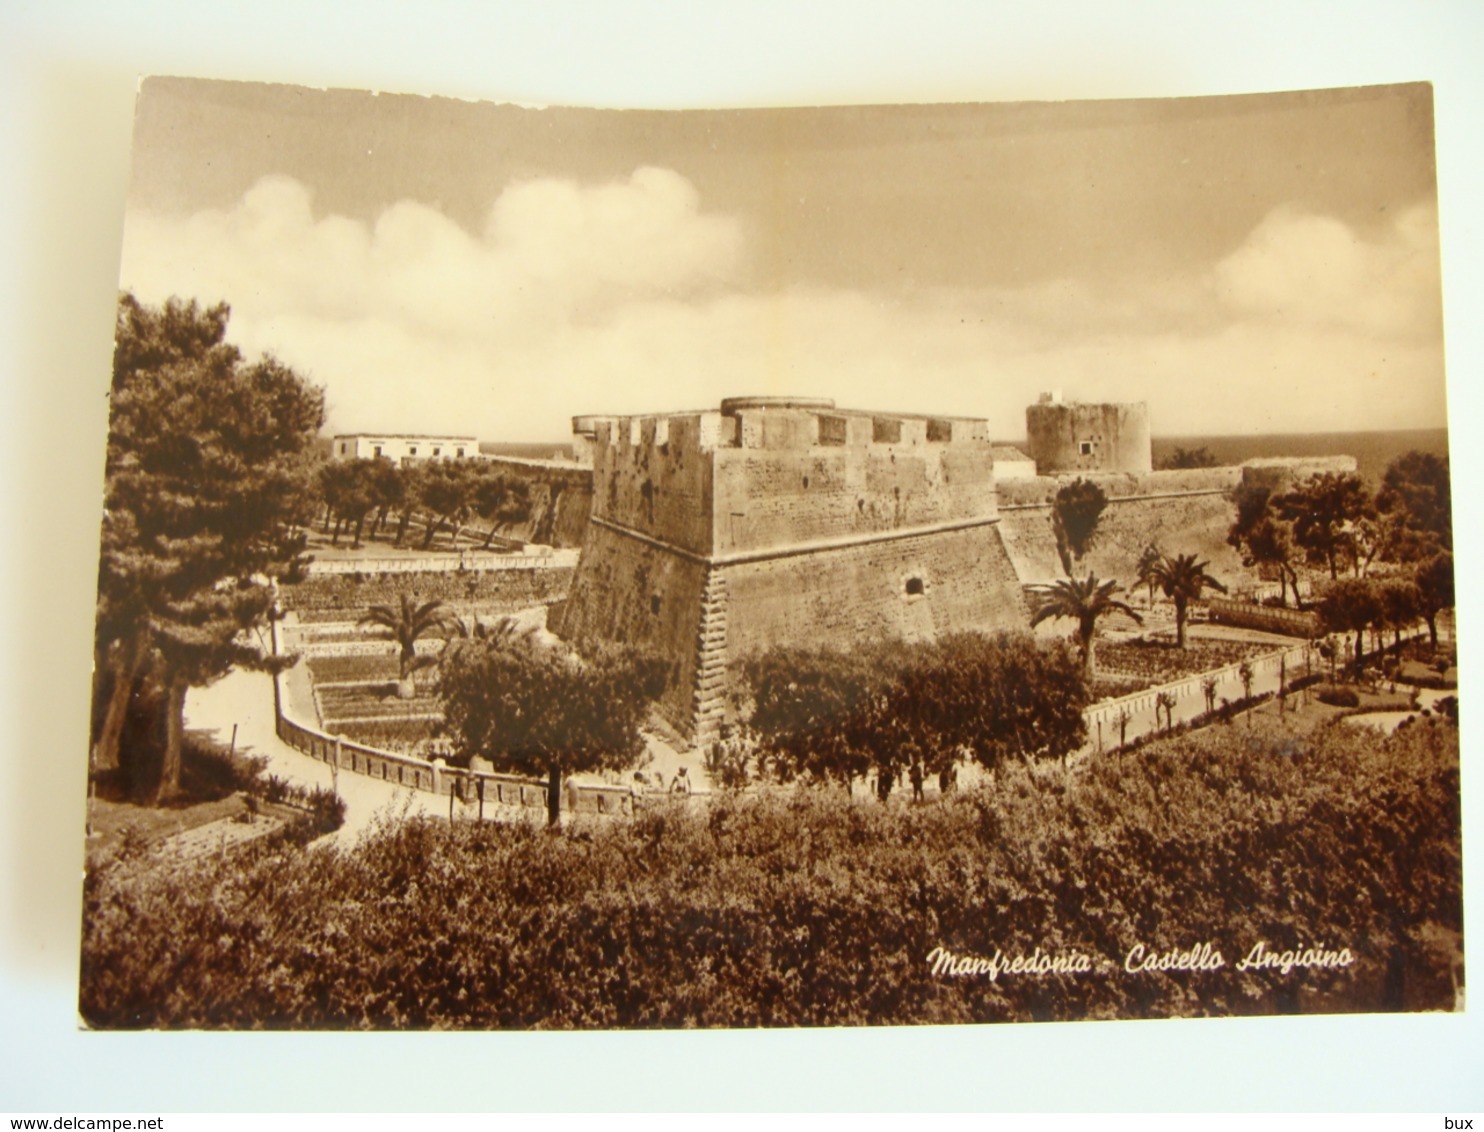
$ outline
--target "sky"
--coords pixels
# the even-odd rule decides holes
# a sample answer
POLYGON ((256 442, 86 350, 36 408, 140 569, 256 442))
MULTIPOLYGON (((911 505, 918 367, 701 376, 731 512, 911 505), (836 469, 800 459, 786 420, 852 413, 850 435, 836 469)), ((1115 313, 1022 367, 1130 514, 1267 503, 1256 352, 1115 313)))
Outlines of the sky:
POLYGON ((1073 400, 1147 400, 1156 436, 1442 427, 1446 423, 1431 88, 1422 84, 1271 95, 1129 101, 694 111, 539 109, 438 98, 192 80, 148 79, 139 93, 120 282, 147 303, 175 295, 232 305, 229 337, 250 354, 269 351, 327 390, 328 430, 475 434, 487 441, 562 441, 574 414, 662 412, 716 406, 724 396, 785 393, 830 397, 844 407, 984 417, 998 438, 1024 436, 1024 406, 1052 388, 1073 400))

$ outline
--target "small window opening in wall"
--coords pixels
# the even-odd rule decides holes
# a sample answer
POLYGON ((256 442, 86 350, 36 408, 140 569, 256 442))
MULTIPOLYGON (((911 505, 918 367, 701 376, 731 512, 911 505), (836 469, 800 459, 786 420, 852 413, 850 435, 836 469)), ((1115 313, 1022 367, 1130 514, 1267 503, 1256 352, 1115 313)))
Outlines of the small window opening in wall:
POLYGON ((662 604, 662 597, 658 594, 651 594, 650 604, 651 613, 655 615, 659 614, 662 604))
POLYGON ((409 449, 409 455, 416 456, 418 452, 417 446, 411 446, 409 449))
POLYGON ((1081 455, 1088 455, 1092 454, 1093 446, 1091 441, 1081 441, 1079 447, 1081 455))
POLYGON ((378 457, 382 456, 383 452, 381 444, 374 447, 374 454, 378 457))
POLYGON ((909 596, 922 596, 925 592, 924 581, 920 577, 914 576, 908 578, 905 583, 905 593, 909 596))
POLYGON ((804 475, 802 478, 802 485, 804 489, 808 489, 810 484, 810 480, 808 475, 804 475))
POLYGON ((432 454, 433 456, 437 456, 441 455, 441 447, 434 447, 432 454))

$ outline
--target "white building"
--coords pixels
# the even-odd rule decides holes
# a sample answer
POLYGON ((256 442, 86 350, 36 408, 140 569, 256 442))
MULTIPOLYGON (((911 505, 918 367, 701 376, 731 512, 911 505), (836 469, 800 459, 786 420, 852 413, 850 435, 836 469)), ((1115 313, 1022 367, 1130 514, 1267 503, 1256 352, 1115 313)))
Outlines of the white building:
POLYGON ((469 436, 402 434, 343 434, 333 437, 332 457, 338 459, 369 458, 386 458, 400 464, 430 459, 452 459, 477 458, 481 455, 477 438, 469 436))
POLYGON ((993 445, 992 450, 993 467, 996 480, 1009 480, 1035 478, 1037 473, 1035 461, 1014 446, 993 445))

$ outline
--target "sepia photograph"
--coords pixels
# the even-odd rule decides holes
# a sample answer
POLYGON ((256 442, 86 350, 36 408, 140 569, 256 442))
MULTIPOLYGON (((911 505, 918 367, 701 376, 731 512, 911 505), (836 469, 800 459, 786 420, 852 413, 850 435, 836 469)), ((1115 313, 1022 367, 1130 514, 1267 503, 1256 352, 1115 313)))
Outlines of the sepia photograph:
POLYGON ((94 1030, 647 1030, 921 1026, 1462 1011, 1465 1000, 1457 620, 1432 86, 1422 83, 1185 98, 694 110, 543 108, 435 96, 155 76, 139 83, 123 229, 103 480, 89 741, 78 1024, 94 1030))

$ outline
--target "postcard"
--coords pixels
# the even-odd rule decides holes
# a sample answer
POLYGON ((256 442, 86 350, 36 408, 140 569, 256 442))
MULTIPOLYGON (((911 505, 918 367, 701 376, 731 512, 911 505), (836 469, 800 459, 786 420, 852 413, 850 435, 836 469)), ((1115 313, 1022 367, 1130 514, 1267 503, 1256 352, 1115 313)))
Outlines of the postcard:
POLYGON ((668 1029, 956 1024, 1462 1010, 1464 998, 1456 618, 1431 87, 1421 84, 1184 99, 672 111, 518 107, 421 96, 156 77, 140 84, 120 275, 99 573, 79 1011, 93 1029, 668 1029))

